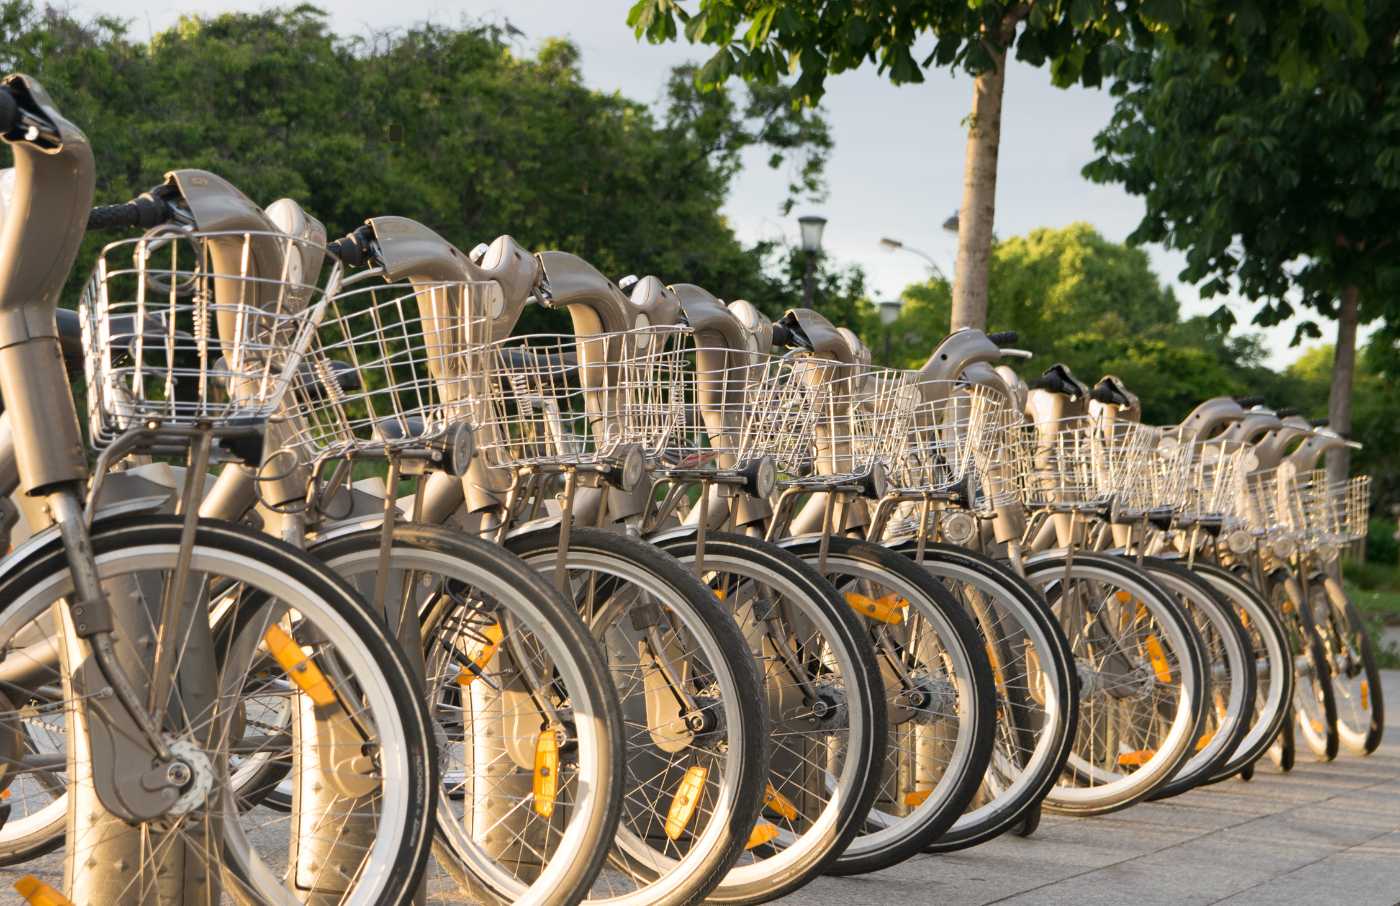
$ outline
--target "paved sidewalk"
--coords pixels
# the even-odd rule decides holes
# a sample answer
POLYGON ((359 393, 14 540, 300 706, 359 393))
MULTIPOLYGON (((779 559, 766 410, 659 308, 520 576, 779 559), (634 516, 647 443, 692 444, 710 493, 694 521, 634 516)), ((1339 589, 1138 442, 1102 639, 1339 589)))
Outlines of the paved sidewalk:
POLYGON ((1393 906, 1400 902, 1400 671, 1386 671, 1383 684, 1387 703, 1388 736, 1379 751, 1366 759, 1343 755, 1329 765, 1308 761, 1301 752, 1295 771, 1283 776, 1265 758, 1250 783, 1235 780, 1193 791, 1163 803, 1146 803, 1106 817, 1083 819, 1046 817, 1035 836, 1025 839, 1008 836, 956 855, 918 857, 891 869, 864 877, 820 880, 780 902, 791 904, 988 904, 1163 904, 1226 903, 1232 906, 1277 906, 1291 903, 1393 906))

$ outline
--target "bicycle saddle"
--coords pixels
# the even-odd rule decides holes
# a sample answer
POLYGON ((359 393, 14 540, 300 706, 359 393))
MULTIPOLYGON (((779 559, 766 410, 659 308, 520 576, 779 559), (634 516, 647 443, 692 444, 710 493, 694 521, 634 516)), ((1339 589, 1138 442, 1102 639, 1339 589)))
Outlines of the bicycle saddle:
POLYGON ((551 375, 553 379, 571 383, 577 379, 579 365, 577 351, 547 352, 524 346, 505 346, 500 349, 501 358, 508 367, 517 373, 527 368, 551 375))
MULTIPOLYGON (((84 351, 82 345, 82 320, 78 312, 68 309, 59 309, 56 313, 56 324, 65 365, 70 371, 81 373, 84 367, 84 351)), ((111 338, 110 350, 115 358, 128 354, 137 334, 135 315, 117 315, 107 319, 107 329, 111 338)), ((168 324, 162 314, 145 315, 142 333, 147 336, 165 336, 168 324)), ((177 346, 183 349, 192 349, 194 345, 193 337, 183 332, 176 331, 177 346)))
POLYGON ((408 416, 401 418, 391 417, 377 420, 374 424, 374 432, 377 437, 386 441, 398 441, 422 436, 428 429, 424 420, 418 416, 408 416))
POLYGON ((1042 390, 1080 400, 1089 396, 1089 388, 1075 377, 1068 366, 1059 362, 1049 367, 1039 376, 1028 383, 1029 390, 1042 390))

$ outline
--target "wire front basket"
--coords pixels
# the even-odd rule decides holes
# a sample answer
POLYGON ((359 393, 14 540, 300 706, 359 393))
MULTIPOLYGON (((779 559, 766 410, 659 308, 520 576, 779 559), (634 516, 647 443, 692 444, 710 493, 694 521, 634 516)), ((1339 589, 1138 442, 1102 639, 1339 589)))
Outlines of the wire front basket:
POLYGON ((685 423, 685 361, 689 332, 679 327, 653 327, 586 337, 543 335, 509 338, 486 349, 490 379, 486 384, 486 397, 478 408, 476 447, 489 465, 500 468, 547 465, 576 466, 606 461, 631 446, 655 458, 679 436, 685 423))
POLYGON ((825 388, 802 380, 803 368, 793 358, 760 354, 726 348, 696 348, 687 355, 684 366, 675 377, 683 397, 685 420, 667 442, 657 469, 673 474, 715 470, 739 470, 768 456, 780 472, 798 475, 811 463, 815 421, 825 401, 825 388))
POLYGON ((1351 543, 1364 541, 1369 532, 1370 497, 1371 493, 1371 476, 1362 475, 1334 484, 1331 491, 1334 503, 1340 515, 1339 529, 1343 541, 1351 543))
POLYGON ((994 470, 1004 454, 1011 413, 1005 396, 990 388, 978 385, 963 385, 949 381, 921 381, 914 385, 917 395, 904 445, 895 458, 890 474, 890 486, 897 491, 913 493, 946 492, 956 488, 974 469, 986 474, 994 470))
POLYGON ((145 426, 214 427, 264 420, 276 409, 304 352, 325 301, 315 282, 325 253, 324 247, 277 232, 202 233, 167 230, 106 245, 82 294, 79 309, 84 353, 87 405, 93 446, 104 448, 129 429, 145 426))
POLYGON ((1012 437, 1011 455, 1024 503, 1030 508, 1062 511, 1106 509, 1115 501, 1133 508, 1145 509, 1150 499, 1150 489, 1145 495, 1141 478, 1155 466, 1155 454, 1160 442, 1156 430, 1133 422, 1100 419, 1088 416, 1074 416, 1022 426, 1012 437))
POLYGON ((1183 503, 1179 511, 1181 518, 1187 521, 1218 521, 1225 525, 1241 521, 1240 501, 1246 487, 1245 479, 1257 466, 1257 460, 1249 446, 1222 440, 1206 440, 1183 445, 1182 451, 1185 480, 1183 503))
POLYGON ((388 455, 396 451, 429 448, 456 424, 475 420, 474 404, 485 396, 489 363, 486 314, 502 293, 496 282, 399 282, 354 288, 329 297, 324 317, 310 344, 304 365, 295 372, 284 413, 289 443, 310 461, 353 455, 388 455))
POLYGON ((837 482, 862 479, 869 475, 877 463, 889 470, 903 450, 919 397, 915 374, 905 371, 846 364, 813 357, 797 357, 798 380, 822 389, 814 431, 814 471, 824 479, 837 482))

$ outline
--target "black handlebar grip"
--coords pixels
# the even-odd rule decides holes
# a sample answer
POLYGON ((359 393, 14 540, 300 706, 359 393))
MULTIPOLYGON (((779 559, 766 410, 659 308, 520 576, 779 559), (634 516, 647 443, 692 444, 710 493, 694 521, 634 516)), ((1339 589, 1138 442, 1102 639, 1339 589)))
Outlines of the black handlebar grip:
POLYGON ((88 220, 88 229, 97 231, 106 230, 141 228, 145 229, 159 225, 168 221, 173 213, 167 202, 150 194, 146 193, 129 202, 119 204, 94 207, 90 212, 88 220))
POLYGON ((1053 392, 1060 392, 1062 388, 1061 382, 1055 376, 1048 374, 1043 374, 1026 383, 1029 390, 1049 390, 1053 392))
POLYGON ((1265 404, 1265 398, 1261 396, 1239 396, 1234 399, 1240 406, 1246 409, 1265 404))
POLYGON ((360 267, 367 263, 371 254, 370 243, 370 228, 366 225, 358 228, 341 239, 330 242, 327 246, 327 251, 341 262, 345 267, 360 267))
POLYGON ((19 118, 19 110, 16 102, 8 89, 0 85, 0 134, 8 133, 13 129, 19 118))
POLYGON ((1286 418, 1302 414, 1297 407, 1283 407, 1275 411, 1276 416, 1280 418, 1286 418))
POLYGON ((988 340, 999 347, 1004 347, 1016 343, 1019 338, 1018 332, 1013 330, 990 333, 987 336, 988 340))
POLYGON ((790 347, 794 345, 791 331, 783 324, 779 322, 774 322, 772 326, 772 346, 790 347))
POLYGON ((1310 424, 1312 427, 1319 428, 1327 427, 1329 423, 1329 418, 1318 418, 1310 420, 1310 424))

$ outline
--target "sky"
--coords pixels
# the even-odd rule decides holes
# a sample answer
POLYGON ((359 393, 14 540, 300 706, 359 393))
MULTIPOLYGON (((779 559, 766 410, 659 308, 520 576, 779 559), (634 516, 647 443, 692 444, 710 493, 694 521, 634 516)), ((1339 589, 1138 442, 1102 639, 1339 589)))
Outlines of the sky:
MULTIPOLYGON (((871 66, 830 78, 823 104, 836 142, 827 167, 828 195, 823 202, 803 205, 786 218, 779 212, 787 179, 771 171, 757 151, 748 159, 724 212, 741 239, 780 238, 797 243, 797 216, 811 213, 828 218, 823 245, 838 261, 864 267, 874 300, 895 299, 904 286, 926 278, 929 266, 916 254, 884 251, 878 240, 887 235, 930 255, 946 273, 951 273, 957 239, 940 227, 960 203, 965 131, 961 123, 971 105, 972 83, 968 77, 930 69, 923 84, 894 86, 871 66)), ((1019 235, 1037 227, 1088 221, 1110 240, 1123 241, 1141 218, 1143 203, 1118 187, 1089 183, 1079 169, 1094 156, 1093 137, 1111 116, 1113 103, 1106 90, 1053 88, 1045 71, 1014 62, 1007 74, 997 195, 996 230, 999 236, 1019 235)), ((428 22, 455 25, 465 18, 509 23, 524 34, 516 39, 520 51, 529 53, 544 39, 563 35, 580 46, 584 79, 592 88, 654 103, 660 102, 671 66, 708 57, 709 49, 680 42, 657 46, 638 42, 624 21, 632 0, 408 0, 342 0, 330 5, 336 29, 347 35, 428 22)), ((70 6, 78 14, 107 14, 129 19, 134 38, 169 27, 180 14, 262 9, 270 4, 245 0, 188 0, 180 5, 160 0, 73 0, 70 6)), ((1209 313, 1221 300, 1200 300, 1195 289, 1174 279, 1185 264, 1182 254, 1153 246, 1145 248, 1160 279, 1173 287, 1187 314, 1209 313)), ((1264 331, 1271 366, 1279 367, 1296 358, 1292 322, 1264 331)), ((1253 315, 1249 305, 1236 300, 1229 303, 1242 324, 1253 315)))

